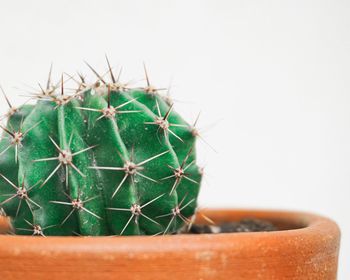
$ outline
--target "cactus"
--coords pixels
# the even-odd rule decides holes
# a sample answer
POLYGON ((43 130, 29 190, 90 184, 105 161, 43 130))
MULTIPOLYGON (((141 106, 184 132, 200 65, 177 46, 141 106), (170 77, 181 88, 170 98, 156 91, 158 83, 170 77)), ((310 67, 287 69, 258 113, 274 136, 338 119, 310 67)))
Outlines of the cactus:
POLYGON ((156 88, 151 85, 145 68, 147 85, 142 88, 133 88, 120 82, 119 75, 115 78, 107 58, 109 81, 96 72, 91 66, 87 64, 97 77, 98 81, 90 85, 86 83, 84 77, 80 75, 79 80, 71 76, 66 77, 79 85, 73 93, 66 93, 65 82, 62 74, 60 82, 55 85, 51 83, 51 69, 46 87, 30 97, 37 100, 35 105, 24 105, 18 108, 13 107, 4 92, 5 97, 10 109, 5 116, 7 120, 6 125, 2 125, 3 135, 0 145, 0 208, 10 217, 14 233, 24 235, 58 236, 73 235, 145 235, 172 234, 188 223, 196 210, 201 178, 201 172, 196 164, 195 149, 196 129, 183 120, 173 109, 173 104, 156 88))

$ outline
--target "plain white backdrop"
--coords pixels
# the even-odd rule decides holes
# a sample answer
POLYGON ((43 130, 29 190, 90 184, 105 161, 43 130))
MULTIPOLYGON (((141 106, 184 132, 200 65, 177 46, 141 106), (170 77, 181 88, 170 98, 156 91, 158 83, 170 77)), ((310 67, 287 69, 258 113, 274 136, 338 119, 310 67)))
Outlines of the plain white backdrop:
MULTIPOLYGON (((124 66, 123 80, 133 78, 143 83, 142 61, 146 62, 152 82, 161 87, 172 85, 171 94, 177 101, 176 108, 191 123, 202 110, 199 127, 203 127, 203 136, 218 152, 213 152, 207 145, 199 143, 199 155, 207 175, 203 185, 200 200, 202 206, 287 209, 311 211, 331 217, 338 222, 342 230, 342 241, 339 279, 349 279, 350 275, 350 81, 350 1, 344 1, 178 1, 1 1, 0 16, 0 82, 14 103, 19 104, 27 99, 18 96, 31 90, 28 85, 36 87, 38 82, 45 82, 50 64, 54 62, 54 70, 57 80, 63 70, 74 74, 78 70, 93 77, 83 63, 85 59, 102 72, 107 68, 103 57, 106 52, 115 67, 124 66)), ((0 113, 5 113, 7 106, 1 98, 0 113)))

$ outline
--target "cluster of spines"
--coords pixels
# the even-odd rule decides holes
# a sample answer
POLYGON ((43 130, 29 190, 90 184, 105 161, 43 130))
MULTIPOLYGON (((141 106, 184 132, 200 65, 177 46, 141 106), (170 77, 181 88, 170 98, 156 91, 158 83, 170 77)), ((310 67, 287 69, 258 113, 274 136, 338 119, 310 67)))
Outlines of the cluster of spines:
MULTIPOLYGON (((97 94, 107 92, 107 107, 101 109, 79 106, 74 107, 80 110, 93 112, 101 115, 94 120, 97 122, 103 119, 114 119, 117 114, 138 113, 140 110, 120 110, 125 106, 132 103, 140 97, 134 98, 114 107, 111 104, 111 93, 116 92, 120 93, 132 91, 128 84, 119 83, 120 73, 116 79, 107 58, 111 83, 107 83, 104 77, 96 72, 88 63, 89 67, 99 79, 94 84, 88 85, 83 76, 79 75, 80 81, 75 80, 73 76, 68 77, 78 83, 78 87, 73 94, 66 95, 64 87, 65 82, 62 75, 60 82, 53 86, 51 82, 51 67, 48 81, 45 89, 40 86, 40 92, 29 97, 40 100, 55 103, 54 110, 76 100, 83 100, 86 93, 92 90, 97 94), (60 94, 55 93, 60 87, 60 94)), ((39 204, 29 197, 31 192, 34 188, 42 188, 63 166, 65 170, 66 191, 69 189, 69 167, 83 177, 87 176, 73 163, 74 156, 93 150, 95 146, 90 146, 73 153, 70 148, 73 137, 72 133, 68 142, 68 148, 63 148, 52 138, 48 136, 53 146, 57 151, 58 155, 54 157, 36 159, 32 162, 58 161, 58 164, 45 179, 37 182, 30 187, 26 187, 25 172, 20 179, 21 183, 17 185, 4 174, 0 174, 2 178, 16 193, 2 195, 9 197, 2 201, 0 205, 4 205, 17 198, 18 204, 14 218, 17 218, 22 205, 22 201, 26 203, 33 216, 33 207, 42 208, 39 204)), ((115 189, 111 197, 113 199, 127 179, 131 177, 131 184, 135 186, 135 175, 140 176, 149 181, 156 182, 174 179, 169 195, 173 194, 180 182, 184 179, 199 185, 199 181, 193 179, 185 171, 196 163, 193 152, 194 146, 194 141, 189 141, 190 145, 183 154, 181 163, 176 166, 168 165, 166 166, 173 174, 156 180, 141 173, 143 165, 170 152, 169 149, 136 163, 133 159, 132 151, 129 159, 124 158, 122 154, 117 150, 117 154, 124 162, 124 166, 100 166, 96 165, 90 166, 91 169, 100 170, 111 170, 125 173, 122 179, 115 189)), ((152 218, 145 214, 142 210, 166 195, 164 192, 142 204, 133 203, 130 207, 123 208, 115 207, 106 207, 106 211, 115 211, 130 212, 130 216, 119 234, 123 234, 132 220, 138 222, 139 217, 143 217, 152 223, 160 225, 156 219, 170 217, 169 221, 160 233, 165 234, 171 232, 170 228, 177 217, 186 224, 190 223, 189 217, 184 216, 181 211, 185 210, 190 205, 196 203, 196 196, 185 202, 187 193, 180 198, 178 203, 167 213, 161 213, 152 218)), ((147 86, 140 89, 142 93, 155 97, 155 117, 153 121, 143 123, 147 125, 153 125, 163 132, 164 136, 168 138, 170 134, 182 143, 186 142, 170 128, 173 127, 185 127, 190 130, 192 138, 200 135, 195 127, 198 117, 193 125, 171 123, 169 120, 173 107, 168 98, 163 99, 170 105, 166 112, 161 113, 158 91, 162 89, 151 86, 145 67, 147 86)), ((47 225, 43 227, 36 223, 22 219, 30 228, 16 228, 16 232, 25 231, 31 232, 35 235, 44 235, 44 230, 63 225, 75 211, 83 211, 99 220, 104 218, 86 208, 86 204, 99 196, 82 199, 80 190, 74 197, 70 194, 63 193, 67 200, 50 200, 49 203, 68 206, 73 208, 59 225, 47 225)), ((11 123, 11 118, 16 116, 19 110, 13 106, 4 94, 10 109, 6 116, 9 120, 7 127, 1 126, 5 134, 10 138, 10 144, 0 151, 0 157, 13 147, 15 151, 15 162, 18 162, 18 152, 26 135, 41 124, 42 120, 23 130, 24 115, 21 119, 16 130, 11 123)))

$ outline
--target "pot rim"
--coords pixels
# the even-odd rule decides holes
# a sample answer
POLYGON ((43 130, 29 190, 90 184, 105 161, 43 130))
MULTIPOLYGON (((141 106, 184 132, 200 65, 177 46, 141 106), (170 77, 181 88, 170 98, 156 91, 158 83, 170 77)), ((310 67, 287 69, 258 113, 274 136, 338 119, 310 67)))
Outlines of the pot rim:
MULTIPOLYGON (((106 242, 109 248, 114 248, 114 245, 118 246, 120 250, 127 247, 132 248, 141 245, 145 249, 145 243, 150 246, 149 250, 159 250, 155 243, 171 245, 183 242, 194 244, 198 242, 210 242, 212 247, 213 238, 218 241, 232 238, 243 242, 247 240, 253 241, 255 239, 265 240, 274 239, 281 239, 298 236, 303 236, 307 239, 323 238, 324 236, 333 237, 340 235, 340 230, 337 224, 332 220, 323 216, 307 212, 282 210, 244 209, 220 208, 201 210, 197 215, 196 223, 201 224, 207 224, 201 214, 202 214, 216 222, 235 221, 245 218, 253 218, 264 219, 271 222, 282 230, 277 231, 261 232, 224 233, 214 234, 186 234, 155 236, 100 236, 96 237, 88 236, 49 236, 45 238, 20 235, 0 235, 0 239, 1 249, 16 243, 16 247, 39 246, 45 246, 49 244, 59 243, 62 246, 74 244, 79 245, 100 246, 106 242), (124 244, 128 246, 119 246, 124 244)), ((0 232, 4 230, 8 225, 8 221, 5 217, 0 218, 0 232)), ((223 246, 220 242, 213 246, 223 246)))
MULTIPOLYGON (((112 280, 117 278, 129 280, 140 279, 148 280, 159 279, 216 279, 317 279, 336 279, 339 249, 340 233, 338 226, 330 219, 318 215, 303 212, 230 209, 209 209, 201 212, 217 222, 238 220, 245 217, 253 217, 267 220, 283 228, 290 227, 294 229, 268 232, 201 234, 186 234, 159 236, 81 237, 40 237, 0 235, 0 278, 9 280, 26 278, 44 280, 48 277, 52 280, 70 278, 74 275, 74 279, 95 279, 112 280)), ((204 223, 204 219, 198 215, 197 223, 204 223)), ((2 221, 4 227, 4 219, 0 220, 0 230, 2 221)))

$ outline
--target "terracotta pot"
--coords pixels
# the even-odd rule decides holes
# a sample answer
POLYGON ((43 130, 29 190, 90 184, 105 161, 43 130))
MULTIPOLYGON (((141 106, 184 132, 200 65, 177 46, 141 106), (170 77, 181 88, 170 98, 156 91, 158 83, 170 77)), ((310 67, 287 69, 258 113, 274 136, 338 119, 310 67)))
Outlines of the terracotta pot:
MULTIPOLYGON (((340 234, 339 229, 335 223, 329 219, 308 213, 265 211, 228 210, 209 210, 204 213, 216 222, 233 221, 249 217, 267 219, 281 229, 281 231, 257 233, 242 233, 162 236, 152 237, 147 236, 133 237, 50 237, 46 238, 3 235, 0 236, 0 280, 15 279, 51 279, 143 279, 226 279, 336 279, 340 234)), ((3 218, 0 227, 4 232, 6 224, 3 218)), ((198 223, 204 222, 199 219, 198 223)))

